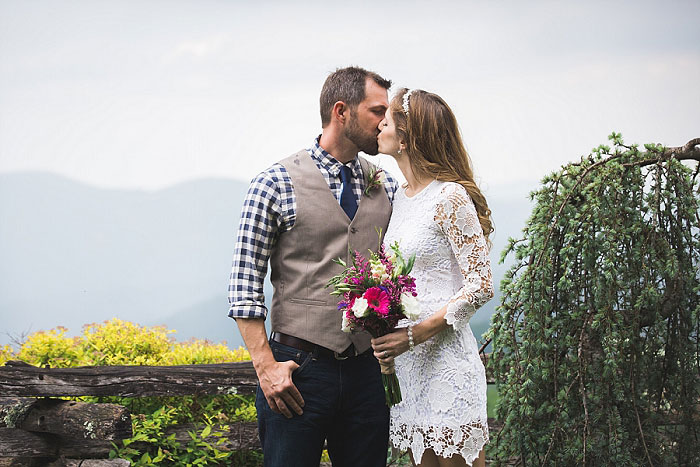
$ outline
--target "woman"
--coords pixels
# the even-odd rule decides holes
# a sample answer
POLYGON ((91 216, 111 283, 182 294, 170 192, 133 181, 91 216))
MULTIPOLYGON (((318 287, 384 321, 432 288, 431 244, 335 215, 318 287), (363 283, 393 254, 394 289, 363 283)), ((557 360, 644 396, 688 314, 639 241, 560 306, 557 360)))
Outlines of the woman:
POLYGON ((404 319, 396 331, 371 341, 375 355, 384 364, 395 363, 404 401, 392 407, 390 435, 395 448, 409 449, 414 465, 427 466, 484 465, 483 447, 488 441, 485 371, 468 321, 478 308, 494 296, 487 237, 493 230, 487 203, 474 181, 469 158, 462 142, 456 120, 449 106, 437 95, 420 90, 401 89, 393 99, 380 126, 379 151, 394 156, 407 182, 396 194, 392 216, 384 240, 387 245, 397 241, 404 256, 417 255, 413 269, 421 310, 420 318, 413 322, 404 319))

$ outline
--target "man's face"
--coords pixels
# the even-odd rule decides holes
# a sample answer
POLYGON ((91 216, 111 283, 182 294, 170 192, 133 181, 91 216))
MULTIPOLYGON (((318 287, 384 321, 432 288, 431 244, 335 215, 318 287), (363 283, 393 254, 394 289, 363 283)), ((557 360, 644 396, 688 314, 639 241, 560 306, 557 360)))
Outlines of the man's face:
POLYGON ((356 145, 359 150, 369 155, 374 155, 378 154, 378 148, 377 137, 379 133, 378 125, 383 119, 388 106, 388 95, 387 90, 368 78, 365 85, 365 99, 359 103, 355 109, 350 109, 350 117, 344 133, 346 137, 356 145))

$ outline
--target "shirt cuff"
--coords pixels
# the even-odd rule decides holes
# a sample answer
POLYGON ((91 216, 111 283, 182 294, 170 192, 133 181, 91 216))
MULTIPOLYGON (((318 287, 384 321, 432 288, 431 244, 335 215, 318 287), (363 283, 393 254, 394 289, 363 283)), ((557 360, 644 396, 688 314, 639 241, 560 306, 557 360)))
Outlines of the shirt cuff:
POLYGON ((259 318, 266 319, 268 309, 264 305, 238 304, 233 304, 229 309, 228 317, 236 319, 239 318, 259 318))

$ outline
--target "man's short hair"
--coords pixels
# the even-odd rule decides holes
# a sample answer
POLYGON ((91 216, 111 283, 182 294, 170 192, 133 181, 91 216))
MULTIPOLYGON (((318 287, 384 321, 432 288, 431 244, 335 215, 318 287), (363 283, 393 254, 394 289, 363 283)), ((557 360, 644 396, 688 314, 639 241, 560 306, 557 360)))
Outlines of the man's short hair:
POLYGON ((369 78, 382 87, 386 89, 390 88, 392 83, 391 80, 387 80, 376 73, 362 68, 353 66, 353 67, 340 68, 328 76, 323 86, 320 97, 320 111, 323 128, 330 122, 332 109, 336 102, 341 101, 354 110, 365 97, 366 80, 369 78))

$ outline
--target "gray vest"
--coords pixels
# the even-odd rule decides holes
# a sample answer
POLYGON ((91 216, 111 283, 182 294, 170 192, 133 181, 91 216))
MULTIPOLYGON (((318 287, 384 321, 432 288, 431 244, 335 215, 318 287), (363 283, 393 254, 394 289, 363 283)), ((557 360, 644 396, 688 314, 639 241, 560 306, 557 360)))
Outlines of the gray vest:
MULTIPOLYGON (((292 228, 280 234, 271 253, 271 281, 274 289, 271 311, 271 329, 309 341, 337 352, 345 350, 352 342, 360 353, 370 347, 370 336, 366 332, 356 333, 341 332, 342 314, 337 307, 340 297, 330 295, 332 288, 325 288, 329 279, 344 269, 332 260, 340 257, 351 263, 349 252, 356 250, 366 255, 368 248, 375 252, 381 242, 376 229, 385 234, 391 213, 391 206, 383 185, 373 189, 368 196, 363 194, 354 218, 351 222, 330 190, 324 177, 307 151, 301 151, 280 162, 290 175, 296 199, 296 219, 292 228)), ((365 178, 372 165, 363 158, 359 158, 365 178)))

